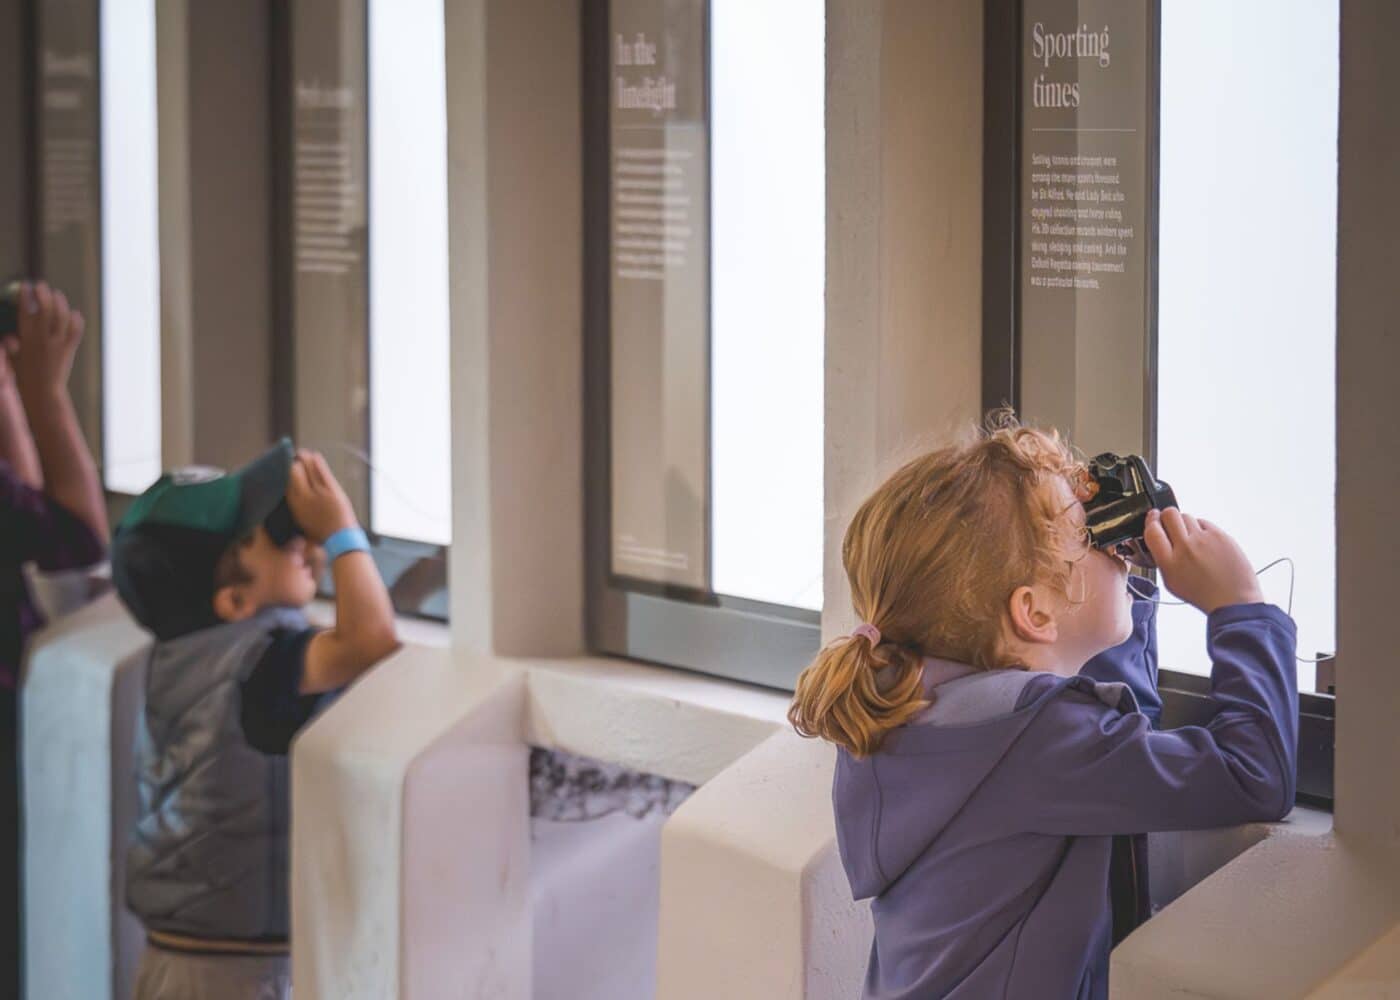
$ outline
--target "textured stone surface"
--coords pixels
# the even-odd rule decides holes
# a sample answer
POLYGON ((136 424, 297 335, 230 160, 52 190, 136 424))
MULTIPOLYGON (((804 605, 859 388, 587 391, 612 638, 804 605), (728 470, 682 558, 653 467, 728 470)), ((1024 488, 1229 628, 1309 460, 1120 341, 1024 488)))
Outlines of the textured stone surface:
POLYGON ((636 819, 670 816, 695 789, 693 785, 631 770, 622 766, 562 752, 533 748, 530 759, 530 805, 532 818, 557 822, 594 820, 618 812, 636 819))
POLYGON ((661 832, 666 819, 693 791, 695 787, 572 754, 536 749, 531 753, 531 899, 534 931, 533 1000, 650 1000, 655 991, 661 832))

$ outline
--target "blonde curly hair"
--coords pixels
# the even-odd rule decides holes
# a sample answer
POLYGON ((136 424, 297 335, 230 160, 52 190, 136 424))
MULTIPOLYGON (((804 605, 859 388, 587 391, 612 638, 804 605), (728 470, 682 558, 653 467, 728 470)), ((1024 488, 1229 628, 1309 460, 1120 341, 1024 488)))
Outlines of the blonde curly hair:
POLYGON ((1015 666, 1002 648, 1002 624, 1010 594, 1022 584, 1045 583, 1068 595, 1073 560, 1066 558, 1065 537, 1077 538, 1087 552, 1087 539, 1067 533, 1068 513, 1051 480, 1062 477, 1077 492, 1088 479, 1087 466, 1058 432, 1022 426, 1010 410, 997 410, 961 442, 910 461, 881 485, 859 508, 845 534, 842 555, 856 614, 879 630, 878 646, 865 634, 842 637, 825 647, 800 676, 787 718, 801 735, 827 739, 861 758, 877 750, 886 733, 910 720, 928 705, 921 683, 921 663, 925 656, 946 658, 986 670, 1015 666))

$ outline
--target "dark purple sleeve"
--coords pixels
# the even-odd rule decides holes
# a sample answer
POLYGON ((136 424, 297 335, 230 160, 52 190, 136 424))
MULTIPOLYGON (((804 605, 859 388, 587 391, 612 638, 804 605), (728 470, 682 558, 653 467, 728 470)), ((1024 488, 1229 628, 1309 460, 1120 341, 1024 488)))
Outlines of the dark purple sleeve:
POLYGON ((1275 606, 1252 604, 1221 608, 1207 618, 1207 646, 1213 663, 1210 695, 1215 712, 1205 725, 1156 732, 1145 716, 1108 707, 1087 690, 1064 689, 1055 695, 1030 724, 999 771, 1009 787, 1003 789, 1027 831, 1063 835, 1104 835, 1205 828, 1280 819, 1292 808, 1296 789, 1297 735, 1296 633, 1293 621, 1275 606))
POLYGON ((0 562, 12 565, 34 562, 44 571, 55 571, 85 567, 100 562, 105 556, 103 544, 86 524, 43 492, 24 483, 7 463, 0 462, 0 562))
POLYGON ((1123 682, 1133 691, 1140 709, 1156 727, 1160 725, 1162 702, 1158 689, 1158 657, 1156 619, 1157 585, 1144 578, 1136 578, 1132 585, 1134 597, 1132 609, 1133 632, 1125 642, 1094 657, 1081 669, 1080 674, 1100 682, 1123 682))

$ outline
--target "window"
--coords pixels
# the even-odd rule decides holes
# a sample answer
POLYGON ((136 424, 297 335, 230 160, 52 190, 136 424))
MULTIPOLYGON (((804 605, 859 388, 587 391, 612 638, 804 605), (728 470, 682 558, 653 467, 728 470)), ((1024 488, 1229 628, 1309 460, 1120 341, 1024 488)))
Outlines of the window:
MULTIPOLYGON (((115 99, 122 112, 140 119, 140 83, 115 96, 103 94, 106 81, 100 63, 103 30, 119 18, 100 15, 96 2, 18 5, 22 36, 15 50, 20 58, 19 100, 28 103, 24 133, 9 137, 11 149, 26 148, 27 160, 23 172, 26 245, 19 263, 29 275, 40 277, 64 292, 71 304, 83 312, 87 330, 74 360, 69 387, 79 424, 100 469, 108 466, 104 455, 102 342, 104 334, 103 281, 103 139, 101 117, 104 100, 115 99)), ((133 45, 142 46, 139 5, 134 5, 133 45)), ((124 164, 129 170, 142 154, 138 151, 124 164)), ((136 143, 143 143, 150 137, 137 132, 136 143)))
POLYGON ((822 385, 824 242, 824 20, 820 4, 688 0, 659 5, 641 0, 614 0, 585 12, 588 272, 591 623, 594 645, 605 651, 787 688, 817 648, 822 566, 822 385))
POLYGON ((294 6, 285 18, 287 72, 283 99, 290 102, 283 144, 289 180, 281 227, 288 242, 283 313, 293 347, 281 366, 283 422, 300 444, 324 451, 366 524, 376 535, 375 557, 400 610, 446 617, 446 569, 443 548, 451 539, 448 357, 446 95, 443 4, 392 5, 382 0, 318 0, 294 6))
MULTIPOLYGON (((1299 626, 1299 656, 1309 658, 1334 649, 1335 309, 1339 4, 1249 0, 1223 5, 1196 0, 1139 0, 1090 13, 1068 0, 995 0, 986 6, 984 269, 984 403, 1012 402, 1026 417, 1067 429, 1082 450, 1144 453, 1189 509, 1219 522, 1239 539, 1257 567, 1290 556, 1298 569, 1292 611, 1299 626)), ((1165 606, 1158 613, 1161 684, 1171 726, 1199 721, 1207 682, 1203 616, 1187 606, 1165 606)), ((1314 667, 1300 662, 1300 800, 1331 802, 1334 699, 1313 694, 1314 667)), ((1262 577, 1266 598, 1287 607, 1290 571, 1282 564, 1262 577)))
MULTIPOLYGON (((1161 16, 1161 157, 1158 295, 1158 465, 1185 503, 1231 530, 1258 566, 1289 555, 1297 568, 1293 607, 1302 658, 1335 649, 1335 439, 1336 243, 1339 10, 1335 2, 1271 3, 1243 0, 1220 6, 1195 0, 1163 0, 1161 16)), ((1158 622, 1162 664, 1181 670, 1206 672, 1202 615, 1188 607, 1165 609, 1158 622)), ((1290 570, 1283 564, 1262 576, 1265 595, 1273 602, 1288 607, 1290 570)), ((1314 690, 1314 666, 1299 664, 1300 690, 1314 690)))
POLYGON ((185 72, 170 79, 172 99, 156 102, 156 5, 150 0, 124 0, 94 6, 93 38, 76 36, 82 17, 44 22, 46 45, 66 55, 40 60, 39 125, 44 206, 36 265, 88 311, 91 333, 74 373, 74 395, 117 513, 169 464, 243 462, 281 433, 325 453, 375 540, 374 554, 400 611, 447 616, 445 547, 450 540, 445 37, 441 2, 397 7, 380 0, 318 0, 261 8, 202 4, 182 13, 161 44, 187 45, 185 72), (171 211, 176 244, 162 272, 158 223, 163 208, 171 211), (77 86, 97 66, 101 119, 77 86), (100 201, 89 176, 101 133, 100 201), (159 115, 173 114, 161 141, 171 149, 158 160, 159 115), (98 292, 89 261, 101 268, 98 292), (229 145, 248 154, 230 161, 229 145), (83 52, 100 43, 100 60, 83 52))
POLYGON ((104 484, 112 492, 140 494, 161 472, 160 349, 160 293, 157 182, 157 142, 155 0, 126 0, 100 4, 101 155, 102 321, 104 363, 102 385, 104 484))
POLYGON ((819 611, 822 602, 824 243, 824 21, 806 0, 754 4, 736 0, 713 0, 711 20, 711 186, 711 354, 714 589, 719 593, 819 611))
POLYGON ((446 95, 444 20, 442 1, 407 4, 370 0, 369 11, 369 279, 370 435, 375 465, 371 478, 370 508, 375 532, 440 545, 450 543, 450 444, 449 440, 446 95))

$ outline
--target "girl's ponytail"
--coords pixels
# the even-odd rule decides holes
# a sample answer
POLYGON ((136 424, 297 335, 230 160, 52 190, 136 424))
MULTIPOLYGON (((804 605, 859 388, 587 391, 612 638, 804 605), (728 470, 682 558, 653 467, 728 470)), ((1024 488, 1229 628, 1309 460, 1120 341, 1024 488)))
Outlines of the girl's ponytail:
POLYGON ((953 660, 983 671, 1017 665, 1002 645, 1002 629, 1009 595, 1028 582, 1042 581, 1067 594, 1074 557, 1064 543, 1074 527, 1050 479, 1076 483, 1086 474, 1082 463, 1058 434, 1020 426, 1009 411, 996 411, 972 439, 932 452, 905 464, 859 507, 843 539, 842 562, 849 582, 852 608, 869 623, 824 648, 800 676, 788 718, 799 734, 830 740, 860 758, 877 751, 887 732, 906 723, 929 704, 921 676, 924 656, 953 660))
POLYGON ((843 747, 859 759, 876 751, 886 733, 908 721, 927 705, 921 683, 921 656, 894 644, 876 642, 874 635, 854 634, 829 643, 799 677, 787 718, 801 736, 820 737, 843 747))

